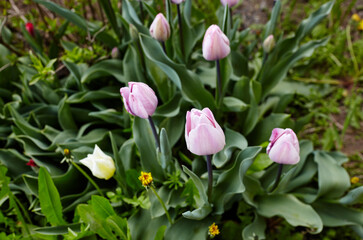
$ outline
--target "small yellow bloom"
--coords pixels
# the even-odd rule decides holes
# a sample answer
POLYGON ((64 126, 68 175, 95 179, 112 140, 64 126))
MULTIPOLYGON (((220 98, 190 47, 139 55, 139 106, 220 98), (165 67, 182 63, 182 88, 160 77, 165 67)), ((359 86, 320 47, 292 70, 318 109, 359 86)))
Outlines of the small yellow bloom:
POLYGON ((352 177, 351 179, 351 183, 354 184, 358 183, 359 182, 359 178, 355 176, 356 177, 352 177))
POLYGON ((139 179, 144 187, 147 187, 152 183, 153 179, 151 175, 151 173, 149 173, 141 171, 141 176, 140 174, 139 179))
POLYGON ((218 228, 218 224, 217 226, 214 222, 210 227, 209 225, 209 234, 212 238, 219 234, 220 234, 220 232, 218 228))
POLYGON ((363 32, 363 20, 361 20, 358 25, 358 30, 362 30, 363 32))
POLYGON ((70 153, 70 150, 66 148, 65 150, 64 148, 64 155, 67 157, 69 157, 70 153))
POLYGON ((357 22, 359 22, 361 20, 358 14, 353 14, 351 18, 353 20, 357 22))

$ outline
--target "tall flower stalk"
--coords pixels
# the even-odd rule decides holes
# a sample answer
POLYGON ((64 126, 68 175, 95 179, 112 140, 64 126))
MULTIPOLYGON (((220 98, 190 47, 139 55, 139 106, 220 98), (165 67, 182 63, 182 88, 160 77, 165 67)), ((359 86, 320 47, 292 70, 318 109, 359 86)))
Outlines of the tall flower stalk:
POLYGON ((202 156, 206 156, 207 160, 208 182, 208 188, 207 192, 209 201, 211 201, 212 197, 213 178, 212 159, 212 155, 220 151, 224 148, 225 144, 225 136, 223 131, 214 117, 212 113, 209 108, 205 108, 202 110, 193 109, 187 112, 186 118, 185 135, 186 142, 188 150, 197 155, 202 156))
POLYGON ((223 95, 222 76, 221 78, 220 62, 219 60, 224 58, 228 56, 230 52, 229 39, 221 30, 218 25, 211 25, 207 30, 204 36, 203 43, 203 56, 206 60, 211 61, 216 61, 216 71, 217 75, 216 82, 216 94, 215 98, 218 108, 222 101, 223 95))
POLYGON ((183 32, 182 19, 180 7, 180 4, 186 0, 171 0, 171 2, 177 5, 177 12, 178 18, 179 32, 180 46, 182 55, 184 56, 185 53, 184 48, 184 43, 183 32))

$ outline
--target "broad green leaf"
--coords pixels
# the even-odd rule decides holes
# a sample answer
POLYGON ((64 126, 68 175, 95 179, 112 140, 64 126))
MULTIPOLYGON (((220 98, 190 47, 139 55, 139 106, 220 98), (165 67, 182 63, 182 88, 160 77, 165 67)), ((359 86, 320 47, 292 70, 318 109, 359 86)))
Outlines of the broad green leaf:
POLYGON ((116 239, 127 240, 131 240, 131 237, 130 232, 128 226, 127 220, 116 215, 112 215, 114 216, 109 216, 106 220, 106 224, 110 226, 112 233, 118 238, 116 239))
POLYGON ((207 239, 208 228, 212 223, 211 219, 197 220, 199 221, 183 218, 181 218, 175 222, 172 226, 167 229, 165 235, 165 239, 179 239, 198 240, 207 239))
POLYGON ((93 195, 91 199, 91 205, 93 208, 94 212, 98 215, 103 219, 105 219, 110 216, 116 215, 116 214, 111 205, 109 201, 105 198, 101 196, 95 195, 93 195))
POLYGON ((137 117, 136 116, 134 120, 133 131, 134 139, 140 153, 140 155, 142 170, 147 172, 151 172, 153 177, 159 180, 164 179, 164 174, 161 166, 157 159, 156 150, 155 140, 150 126, 147 120, 137 117))
POLYGON ((344 205, 350 205, 358 203, 363 203, 363 186, 362 186, 355 188, 348 192, 345 196, 340 199, 339 198, 339 203, 343 204, 344 205))
POLYGON ((13 178, 15 178, 24 173, 28 171, 31 171, 31 168, 25 164, 30 160, 28 158, 18 152, 14 149, 0 149, 0 162, 3 166, 4 164, 8 170, 8 175, 12 177, 13 178))
POLYGON ((270 19, 266 25, 265 30, 265 32, 263 40, 264 40, 270 35, 274 35, 275 30, 278 17, 280 14, 281 5, 281 1, 280 0, 276 0, 275 2, 274 0, 274 7, 273 7, 270 19))
POLYGON ((201 220, 207 217, 212 211, 212 209, 210 205, 206 204, 205 205, 192 211, 187 211, 183 213, 182 212, 183 217, 188 219, 195 220, 201 220))
POLYGON ((78 103, 82 103, 90 101, 94 101, 102 99, 102 100, 107 99, 119 99, 121 98, 120 94, 115 92, 113 88, 113 91, 109 91, 109 88, 104 88, 96 91, 82 91, 75 94, 74 94, 67 99, 67 103, 71 104, 78 103))
POLYGON ((330 203, 324 202, 317 202, 312 205, 316 211, 320 216, 325 226, 334 227, 341 226, 354 225, 358 225, 362 226, 363 224, 363 212, 353 209, 348 208, 339 204, 330 203))
POLYGON ((181 97, 180 93, 176 93, 172 99, 171 99, 167 102, 157 108, 153 115, 154 116, 170 117, 174 117, 179 114, 180 110, 181 104, 183 101, 182 97, 181 97))
POLYGON ((244 240, 253 239, 257 238, 256 237, 261 240, 266 238, 265 235, 266 224, 263 217, 255 213, 255 217, 253 222, 246 226, 243 230, 242 235, 244 240))
POLYGON ((38 187, 39 199, 42 213, 46 216, 47 220, 54 226, 61 225, 65 223, 62 214, 62 207, 59 194, 57 189, 55 186, 51 177, 45 168, 40 168, 39 170, 38 183, 38 187))
POLYGON ((58 106, 59 108, 58 115, 59 123, 63 129, 64 130, 76 130, 77 128, 77 126, 73 118, 69 104, 67 102, 67 96, 65 96, 60 102, 58 106))
POLYGON ((319 190, 318 197, 329 198, 336 198, 341 197, 344 193, 350 186, 350 179, 348 174, 344 168, 333 158, 325 152, 321 151, 314 151, 314 160, 318 165, 318 174, 319 190))
POLYGON ((160 227, 159 228, 154 239, 155 240, 164 240, 164 237, 165 231, 167 228, 168 227, 164 225, 160 227))
POLYGON ((226 128, 225 133, 226 140, 226 144, 224 148, 219 152, 213 155, 213 164, 218 168, 220 168, 224 166, 230 159, 233 153, 236 149, 242 150, 246 148, 248 144, 247 141, 243 135, 228 128, 226 128))
POLYGON ((172 150, 169 142, 167 133, 165 129, 163 128, 160 133, 160 143, 161 157, 160 155, 161 161, 161 165, 164 170, 171 164, 172 158, 172 150))
POLYGON ((113 76, 117 81, 122 83, 126 83, 126 81, 123 75, 121 67, 122 65, 122 61, 117 59, 106 59, 95 64, 88 68, 83 74, 81 79, 81 83, 89 83, 91 80, 106 76, 113 76))
POLYGON ((223 103, 225 110, 225 111, 230 112, 241 112, 245 111, 248 107, 248 105, 239 99, 237 98, 228 96, 223 98, 223 103))
POLYGON ((197 200, 197 203, 200 207, 206 204, 208 204, 208 200, 205 187, 204 186, 200 178, 194 173, 186 167, 185 166, 181 166, 183 167, 183 170, 192 180, 199 192, 199 195, 202 201, 201 202, 199 205, 197 200))
POLYGON ((317 233, 321 232, 323 225, 321 218, 319 216, 310 205, 305 204, 300 201, 294 196, 290 194, 284 195, 268 195, 262 196, 257 199, 257 213, 265 217, 281 216, 281 217, 285 218, 287 222, 293 226, 304 226, 310 228, 312 232, 317 233))

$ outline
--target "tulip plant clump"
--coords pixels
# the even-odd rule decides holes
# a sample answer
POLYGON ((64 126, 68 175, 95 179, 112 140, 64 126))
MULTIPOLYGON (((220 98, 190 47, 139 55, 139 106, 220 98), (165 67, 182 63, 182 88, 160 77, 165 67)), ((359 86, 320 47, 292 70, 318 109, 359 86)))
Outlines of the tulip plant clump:
MULTIPOLYGON (((294 34, 286 35, 277 29, 281 8, 281 0, 276 0, 270 17, 261 36, 251 40, 253 33, 250 29, 243 29, 238 15, 233 15, 232 8, 238 7, 239 1, 221 0, 214 15, 218 21, 208 27, 205 22, 206 13, 201 12, 193 0, 137 1, 122 0, 118 6, 115 1, 99 0, 105 18, 103 22, 87 19, 53 1, 33 0, 37 4, 59 16, 61 25, 50 46, 42 41, 42 33, 30 22, 20 25, 30 54, 20 57, 3 72, 0 71, 0 134, 1 138, 0 161, 0 239, 91 239, 159 240, 164 239, 196 240, 207 239, 271 239, 271 234, 284 228, 303 237, 322 234, 327 227, 349 227, 357 239, 363 238, 363 212, 357 208, 363 199, 363 187, 351 188, 350 176, 341 165, 348 160, 342 153, 314 150, 312 142, 296 138, 297 134, 311 119, 310 115, 297 118, 284 112, 305 85, 297 86, 286 80, 287 73, 298 61, 312 55, 315 49, 327 43, 330 38, 318 39, 307 38, 314 28, 328 16, 335 2, 327 2, 301 23, 294 34), (71 28, 86 39, 87 48, 71 41, 66 33, 71 28)), ((0 32, 6 37, 0 46, 1 53, 10 55, 12 30, 1 24, 0 32)))

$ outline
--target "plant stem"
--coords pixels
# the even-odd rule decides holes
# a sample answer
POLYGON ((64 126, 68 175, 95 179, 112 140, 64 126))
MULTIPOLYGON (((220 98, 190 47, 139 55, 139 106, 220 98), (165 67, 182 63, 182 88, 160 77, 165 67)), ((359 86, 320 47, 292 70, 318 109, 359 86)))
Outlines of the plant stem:
POLYGON ((270 192, 274 191, 277 186, 278 186, 282 172, 283 166, 283 164, 279 164, 278 172, 276 178, 275 182, 270 192))
POLYGON ((347 39, 348 47, 352 60, 354 68, 356 75, 357 77, 359 72, 359 67, 355 56, 352 43, 351 38, 350 30, 350 26, 349 23, 346 29, 346 35, 347 39))
POLYGON ((184 44, 183 35, 182 20, 180 10, 180 4, 177 4, 177 12, 178 16, 179 30, 180 43, 181 47, 181 52, 184 57, 184 44))
POLYGON ((157 147, 159 150, 160 152, 160 142, 156 129, 155 125, 150 115, 148 119, 153 133, 157 147))
POLYGON ((167 55, 165 43, 163 40, 162 43, 161 41, 162 47, 163 49, 165 54, 167 55))
POLYGON ((172 225, 173 224, 168 211, 163 201, 153 186, 150 186, 150 188, 158 199, 164 209, 165 212, 169 222, 172 225))
POLYGON ((98 186, 90 176, 77 164, 73 161, 71 161, 72 165, 77 168, 77 170, 81 172, 91 183, 96 189, 99 193, 100 195, 104 197, 104 195, 98 186))
POLYGON ((139 2, 140 10, 140 14, 141 22, 144 23, 144 17, 143 4, 141 0, 139 2))
POLYGON ((231 7, 229 7, 230 21, 230 29, 233 29, 233 20, 232 11, 231 7))
POLYGON ((221 79, 220 64, 219 60, 216 60, 216 65, 217 79, 216 88, 215 97, 217 106, 221 105, 220 104, 220 102, 222 98, 222 86, 221 79))
POLYGON ((139 54, 143 70, 145 79, 146 82, 147 80, 147 71, 146 67, 145 58, 140 42, 140 41, 138 38, 136 41, 137 47, 139 54))
POLYGON ((206 156, 207 158, 207 162, 208 178, 208 191, 207 189, 208 200, 211 201, 212 193, 213 177, 213 172, 211 160, 212 160, 212 155, 208 155, 206 156))

